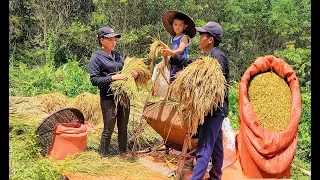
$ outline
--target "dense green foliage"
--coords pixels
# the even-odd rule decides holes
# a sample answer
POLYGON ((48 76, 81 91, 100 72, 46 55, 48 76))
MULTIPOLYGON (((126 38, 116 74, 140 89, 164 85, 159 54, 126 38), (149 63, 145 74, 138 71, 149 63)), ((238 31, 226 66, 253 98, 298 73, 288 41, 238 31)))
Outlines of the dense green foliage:
POLYGON ((9 179, 14 180, 28 179, 39 180, 50 179, 55 180, 59 180, 63 179, 63 175, 57 171, 57 169, 51 165, 47 159, 39 160, 41 148, 38 144, 36 136, 34 133, 35 127, 30 125, 24 124, 13 119, 11 119, 9 126, 9 136, 10 140, 9 145, 10 145, 9 154, 10 152, 9 161, 9 165, 10 169, 9 172, 9 179))
POLYGON ((302 105, 302 111, 301 118, 299 123, 298 132, 298 146, 297 151, 296 153, 298 157, 304 160, 309 163, 311 163, 311 94, 309 93, 305 93, 301 95, 302 105))
MULTIPOLYGON (((90 55, 99 48, 96 36, 97 28, 104 26, 110 26, 123 35, 117 45, 117 50, 124 56, 148 57, 149 47, 152 41, 150 37, 158 37, 169 45, 170 35, 164 28, 161 21, 161 16, 165 11, 175 9, 185 12, 193 18, 197 26, 201 26, 212 20, 219 22, 224 30, 224 37, 221 46, 229 53, 231 79, 230 98, 230 112, 229 116, 234 129, 239 129, 238 116, 238 83, 242 75, 257 57, 267 55, 274 55, 283 59, 293 68, 299 79, 302 103, 303 108, 299 125, 299 136, 295 159, 304 162, 305 168, 310 169, 311 155, 311 46, 311 25, 310 0, 249 0, 245 1, 233 0, 213 0, 209 1, 197 0, 165 0, 161 1, 151 0, 136 0, 132 1, 120 0, 80 0, 74 1, 62 0, 58 1, 52 0, 9 0, 9 96, 32 96, 54 92, 60 92, 72 98, 84 91, 97 93, 98 89, 90 84, 87 68, 90 55)), ((198 33, 192 40, 189 50, 191 57, 196 57, 202 53, 198 47, 198 33)), ((9 150, 11 156, 15 155, 15 146, 9 150)), ((38 167, 28 166, 28 168, 40 169, 45 167, 38 167)), ((52 169, 46 169, 47 172, 54 173, 52 169)))
POLYGON ((57 68, 47 64, 41 67, 39 66, 29 67, 23 63, 16 64, 12 63, 9 69, 9 94, 13 96, 32 96, 54 92, 59 92, 69 97, 74 97, 82 92, 86 91, 92 93, 97 93, 98 89, 92 86, 89 79, 89 75, 84 69, 80 68, 77 61, 69 61, 65 64, 57 68))
MULTIPOLYGON (((128 1, 124 0, 86 0, 72 1, 62 0, 58 3, 53 0, 44 1, 36 0, 9 0, 10 15, 9 20, 10 62, 14 61, 23 62, 31 66, 45 64, 53 59, 56 68, 70 59, 78 61, 81 67, 86 69, 90 56, 98 47, 96 32, 98 28, 106 25, 110 26, 123 35, 117 46, 118 51, 124 56, 147 57, 151 41, 150 37, 160 37, 164 42, 169 43, 170 35, 164 28, 161 21, 161 16, 166 10, 177 9, 187 13, 194 19, 197 26, 203 25, 207 22, 213 20, 219 22, 224 30, 224 37, 221 45, 230 53, 230 69, 232 79, 238 81, 246 69, 257 57, 269 54, 274 54, 286 60, 299 74, 301 85, 310 85, 310 57, 311 25, 310 0, 297 1, 293 0, 273 0, 269 1, 261 0, 237 1, 238 0, 208 1, 192 0, 178 1, 167 0, 163 1, 145 0, 128 1)), ((189 53, 193 58, 202 53, 199 49, 197 44, 199 35, 198 34, 193 38, 189 53)))

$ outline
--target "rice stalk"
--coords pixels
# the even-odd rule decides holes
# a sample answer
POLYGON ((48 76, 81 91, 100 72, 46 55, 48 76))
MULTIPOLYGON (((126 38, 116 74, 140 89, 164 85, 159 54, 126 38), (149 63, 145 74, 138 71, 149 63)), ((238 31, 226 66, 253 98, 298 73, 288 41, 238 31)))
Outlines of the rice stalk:
POLYGON ((135 81, 138 87, 139 86, 143 86, 143 87, 147 86, 148 82, 151 78, 151 74, 148 70, 148 68, 144 62, 144 59, 140 58, 135 61, 137 67, 140 67, 136 69, 135 69, 138 73, 139 74, 135 81))
MULTIPOLYGON (((149 58, 151 59, 150 66, 150 72, 154 71, 153 70, 155 59, 157 58, 160 51, 161 45, 164 44, 162 41, 156 38, 152 38, 152 44, 150 46, 149 58)), ((159 70, 163 72, 163 70, 165 67, 169 69, 170 69, 169 59, 167 57, 163 57, 161 56, 163 60, 161 61, 164 61, 159 68, 159 70)))
POLYGON ((111 88, 113 92, 116 104, 117 106, 119 101, 121 105, 122 105, 126 107, 131 104, 129 104, 131 99, 132 100, 136 98, 137 98, 138 92, 138 86, 140 86, 143 88, 147 86, 148 82, 151 78, 151 74, 148 70, 147 67, 144 62, 145 60, 144 58, 128 57, 124 60, 124 64, 123 68, 119 73, 118 71, 119 75, 120 73, 127 76, 129 78, 126 80, 121 80, 113 81, 111 84, 111 88), (139 74, 136 80, 132 77, 131 72, 136 70, 139 74))
POLYGON ((179 102, 179 109, 183 116, 182 123, 186 128, 190 137, 196 133, 198 124, 204 124, 204 116, 208 115, 209 113, 213 114, 213 110, 217 109, 220 102, 222 106, 223 105, 225 93, 226 81, 222 71, 221 66, 217 60, 211 57, 203 57, 198 59, 189 65, 183 70, 177 73, 176 78, 169 86, 167 98, 175 101, 179 102))
POLYGON ((152 60, 155 60, 157 58, 160 51, 161 45, 161 40, 160 40, 156 38, 152 38, 152 42, 150 46, 149 58, 152 60))

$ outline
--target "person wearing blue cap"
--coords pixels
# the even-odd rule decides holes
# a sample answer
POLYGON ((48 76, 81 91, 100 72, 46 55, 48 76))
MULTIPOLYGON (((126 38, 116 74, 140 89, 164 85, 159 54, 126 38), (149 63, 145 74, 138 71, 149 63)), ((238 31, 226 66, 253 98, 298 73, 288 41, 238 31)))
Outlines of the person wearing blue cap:
MULTIPOLYGON (((130 110, 130 106, 126 107, 118 103, 116 113, 114 108, 116 107, 113 93, 110 87, 111 82, 121 80, 127 80, 127 76, 123 74, 117 74, 115 73, 121 71, 124 65, 124 60, 122 56, 115 50, 116 42, 122 35, 115 33, 111 27, 103 27, 98 30, 97 35, 99 46, 100 44, 102 48, 93 53, 89 61, 89 66, 90 80, 93 86, 97 86, 100 91, 100 104, 102 112, 104 125, 101 137, 100 148, 100 157, 106 159, 109 153, 109 149, 110 141, 112 134, 114 130, 115 123, 117 120, 118 135, 118 139, 120 154, 121 157, 127 157, 127 129, 129 117, 130 110)), ((138 75, 137 71, 132 71, 131 74, 136 79, 138 75)))
MULTIPOLYGON (((204 123, 201 125, 199 125, 199 137, 196 149, 196 163, 193 170, 190 180, 202 180, 206 172, 210 158, 212 159, 212 166, 209 172, 210 177, 208 178, 211 180, 220 180, 222 175, 223 158, 224 156, 223 147, 222 130, 221 126, 224 119, 228 114, 228 89, 226 85, 225 92, 225 97, 223 107, 221 103, 216 110, 213 107, 213 115, 209 114, 204 117, 204 123)), ((212 21, 201 27, 196 27, 196 31, 200 33, 199 48, 204 51, 206 56, 212 57, 218 60, 222 68, 223 73, 228 85, 229 83, 229 65, 227 53, 222 50, 219 46, 222 40, 223 30, 219 23, 212 21)), ((171 56, 170 60, 172 64, 176 64, 178 66, 186 66, 191 63, 197 59, 190 58, 186 58, 180 55, 175 53, 167 46, 164 43, 160 52, 164 57, 171 56)))

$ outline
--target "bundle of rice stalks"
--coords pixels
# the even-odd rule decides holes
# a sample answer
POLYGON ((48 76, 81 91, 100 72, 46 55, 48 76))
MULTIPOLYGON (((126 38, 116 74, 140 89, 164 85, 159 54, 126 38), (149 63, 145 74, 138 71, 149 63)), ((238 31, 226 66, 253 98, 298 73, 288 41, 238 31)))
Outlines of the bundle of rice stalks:
POLYGON ((177 73, 177 77, 169 86, 168 94, 168 98, 178 101, 180 110, 183 116, 182 123, 187 129, 189 134, 194 135, 197 131, 198 123, 203 124, 204 122, 204 116, 208 115, 209 111, 212 115, 214 109, 218 109, 218 103, 223 104, 224 100, 225 93, 226 81, 222 71, 221 66, 216 59, 209 57, 204 57, 198 59, 189 65, 183 70, 177 73))
POLYGON ((72 107, 76 107, 77 108, 83 113, 85 120, 90 122, 96 125, 102 122, 102 117, 100 105, 100 99, 99 95, 93 94, 87 92, 83 92, 75 97, 70 103, 72 107))
MULTIPOLYGON (((150 72, 154 71, 153 70, 155 59, 157 58, 160 51, 160 49, 162 46, 162 44, 165 45, 161 40, 154 38, 152 38, 152 42, 153 41, 151 45, 150 46, 149 58, 151 59, 150 66, 150 72)), ((163 66, 163 67, 159 69, 163 69, 164 67, 168 67, 166 68, 170 69, 169 66, 169 61, 167 57, 166 57, 161 61, 164 61, 163 66)))
POLYGON ((152 60, 155 60, 157 58, 160 51, 162 41, 156 38, 152 38, 152 42, 150 46, 149 58, 152 60))
POLYGON ((68 97, 60 93, 56 93, 56 92, 54 93, 50 93, 36 96, 36 98, 39 98, 45 106, 46 108, 46 112, 50 114, 62 108, 64 108, 68 107, 69 103, 69 101, 68 97))
POLYGON ((144 62, 145 60, 144 58, 128 57, 124 60, 124 64, 123 68, 119 73, 126 75, 129 78, 126 80, 121 80, 113 81, 111 84, 111 88, 113 92, 115 97, 116 105, 120 102, 120 104, 124 106, 128 106, 130 101, 137 97, 138 91, 138 87, 136 86, 141 86, 142 88, 147 85, 148 82, 151 78, 151 74, 148 70, 147 67, 144 62), (136 80, 132 77, 131 72, 131 71, 136 70, 139 74, 136 80))
POLYGON ((142 58, 134 60, 136 62, 134 62, 136 67, 140 67, 136 69, 135 69, 139 74, 135 81, 137 85, 137 86, 141 86, 145 87, 147 86, 149 81, 151 78, 151 74, 148 70, 148 68, 144 62, 144 59, 140 59, 142 58))

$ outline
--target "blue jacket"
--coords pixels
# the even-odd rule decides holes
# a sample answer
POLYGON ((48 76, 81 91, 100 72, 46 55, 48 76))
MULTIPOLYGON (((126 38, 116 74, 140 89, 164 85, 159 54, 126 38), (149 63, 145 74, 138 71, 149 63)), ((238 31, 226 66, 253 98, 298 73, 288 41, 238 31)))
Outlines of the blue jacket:
MULTIPOLYGON (((229 73, 229 62, 227 54, 219 47, 215 47, 205 54, 206 56, 210 56, 218 60, 218 61, 222 68, 223 73, 227 82, 228 85, 229 83, 229 78, 230 80, 229 73)), ((180 55, 176 54, 177 55, 172 56, 170 60, 170 63, 176 65, 180 67, 183 67, 188 65, 197 59, 190 58, 186 58, 180 55)), ((228 93, 228 88, 225 88, 225 96, 224 100, 223 109, 221 106, 221 104, 219 104, 219 109, 218 107, 216 111, 213 111, 213 115, 214 115, 221 112, 224 117, 227 117, 229 110, 228 106, 229 102, 228 93)))
POLYGON ((101 50, 97 50, 97 51, 93 53, 89 61, 89 66, 90 80, 93 86, 97 86, 100 90, 100 97, 103 99, 114 99, 113 93, 110 87, 111 81, 112 81, 111 76, 122 70, 124 64, 124 60, 122 56, 117 52, 116 51, 112 51, 113 57, 110 56, 103 51, 101 50))

